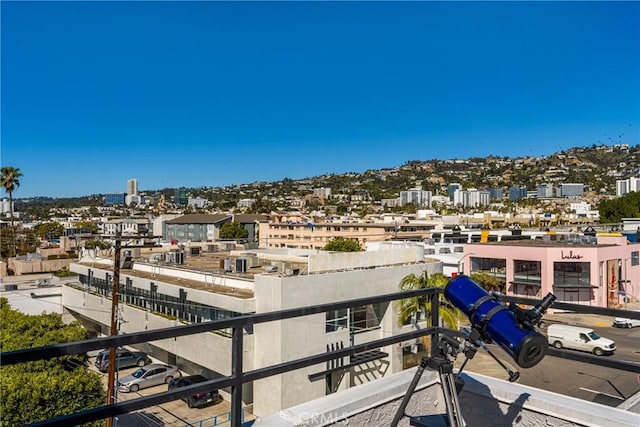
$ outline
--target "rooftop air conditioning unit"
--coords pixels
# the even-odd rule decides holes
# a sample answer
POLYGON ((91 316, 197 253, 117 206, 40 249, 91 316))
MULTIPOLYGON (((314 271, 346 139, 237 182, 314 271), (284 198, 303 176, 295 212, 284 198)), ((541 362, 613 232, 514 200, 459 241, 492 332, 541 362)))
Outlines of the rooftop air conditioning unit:
POLYGON ((260 262, 258 257, 256 256, 250 256, 247 258, 248 268, 258 267, 260 266, 260 262))
POLYGON ((235 268, 236 272, 241 273, 246 273, 247 269, 247 259, 243 258, 237 258, 235 261, 235 268))
POLYGON ((274 273, 278 272, 278 266, 274 265, 270 265, 265 268, 265 272, 268 273, 274 273))

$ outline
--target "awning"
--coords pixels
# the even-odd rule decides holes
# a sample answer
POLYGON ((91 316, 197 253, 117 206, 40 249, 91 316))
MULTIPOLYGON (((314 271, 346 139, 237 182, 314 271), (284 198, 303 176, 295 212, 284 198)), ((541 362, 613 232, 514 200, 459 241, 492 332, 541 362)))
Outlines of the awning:
POLYGON ((541 287, 541 283, 531 282, 521 281, 515 280, 508 283, 515 285, 530 286, 541 287))
POLYGON ((554 289, 555 288, 568 289, 589 289, 598 288, 598 286, 592 285, 581 285, 561 284, 553 284, 554 289))

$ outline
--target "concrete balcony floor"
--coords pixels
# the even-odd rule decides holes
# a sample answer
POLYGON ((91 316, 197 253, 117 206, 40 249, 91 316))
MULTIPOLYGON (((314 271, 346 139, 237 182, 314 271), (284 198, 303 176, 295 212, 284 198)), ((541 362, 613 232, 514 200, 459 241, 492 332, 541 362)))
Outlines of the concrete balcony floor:
MULTIPOLYGON (((640 414, 628 410, 606 406, 502 380, 481 374, 464 372, 462 376, 466 384, 459 396, 460 409, 467 426, 486 426, 499 427, 522 426, 598 426, 635 427, 640 426, 640 414)), ((256 420, 255 426, 291 427, 296 426, 389 426, 415 374, 417 367, 397 374, 302 404, 256 420)), ((399 426, 422 425, 426 424, 411 423, 410 416, 415 417, 447 413, 444 397, 436 371, 425 370, 405 411, 407 415, 400 421, 399 426)), ((638 407, 640 396, 636 395, 625 402, 625 407, 638 407)))

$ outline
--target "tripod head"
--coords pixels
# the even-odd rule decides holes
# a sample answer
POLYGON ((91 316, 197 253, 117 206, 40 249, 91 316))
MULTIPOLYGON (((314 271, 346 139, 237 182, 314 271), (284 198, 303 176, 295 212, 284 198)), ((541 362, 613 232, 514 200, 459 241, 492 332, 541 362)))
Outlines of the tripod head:
MULTIPOLYGON (((454 336, 446 330, 441 334, 438 343, 438 352, 435 356, 439 359, 443 359, 450 360, 450 358, 455 359, 460 352, 465 356, 465 360, 458 372, 457 377, 460 377, 463 370, 469 360, 473 359, 479 348, 480 348, 492 357, 505 371, 508 375, 510 383, 519 379, 520 373, 511 369, 495 356, 482 340, 480 332, 476 329, 468 330, 463 328, 462 332, 466 335, 464 338, 454 336)), ((430 367, 435 369, 431 362, 430 367)))
POLYGON ((522 328, 531 328, 538 326, 543 316, 557 298, 553 293, 548 293, 540 302, 531 309, 525 310, 519 307, 513 302, 509 304, 509 310, 513 311, 519 324, 520 324, 522 328))

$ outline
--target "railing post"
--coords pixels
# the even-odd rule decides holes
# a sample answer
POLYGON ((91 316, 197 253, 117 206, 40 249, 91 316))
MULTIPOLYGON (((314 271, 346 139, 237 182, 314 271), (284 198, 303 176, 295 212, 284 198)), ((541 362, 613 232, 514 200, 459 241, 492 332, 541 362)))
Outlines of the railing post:
POLYGON ((233 327, 232 340, 232 375, 234 378, 234 384, 231 388, 231 427, 241 427, 242 423, 242 399, 243 377, 243 329, 242 325, 237 325, 233 327))
MULTIPOLYGON (((440 326, 439 317, 439 293, 435 288, 431 300, 431 326, 436 327, 440 326)), ((437 354, 438 347, 439 341, 439 334, 435 333, 431 335, 431 344, 430 355, 433 356, 437 354)))

